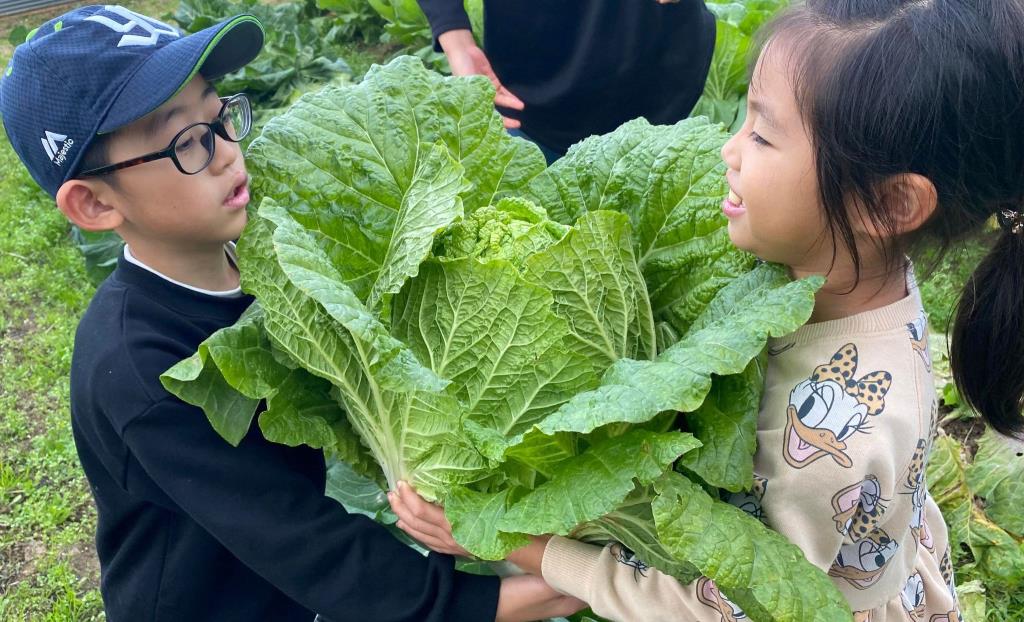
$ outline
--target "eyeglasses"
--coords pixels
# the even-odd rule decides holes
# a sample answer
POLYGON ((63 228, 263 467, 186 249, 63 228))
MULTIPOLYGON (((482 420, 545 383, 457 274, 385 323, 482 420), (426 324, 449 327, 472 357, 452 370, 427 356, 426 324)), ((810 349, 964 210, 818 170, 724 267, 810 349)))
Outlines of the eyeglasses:
POLYGON ((181 173, 191 175, 199 173, 209 165, 215 155, 215 135, 231 142, 238 143, 248 135, 252 125, 251 105, 245 94, 238 94, 233 96, 220 99, 222 106, 217 119, 210 123, 201 122, 190 125, 179 132, 171 141, 166 149, 137 157, 129 160, 92 169, 79 173, 77 177, 91 177, 105 175, 115 171, 166 158, 170 158, 181 173))

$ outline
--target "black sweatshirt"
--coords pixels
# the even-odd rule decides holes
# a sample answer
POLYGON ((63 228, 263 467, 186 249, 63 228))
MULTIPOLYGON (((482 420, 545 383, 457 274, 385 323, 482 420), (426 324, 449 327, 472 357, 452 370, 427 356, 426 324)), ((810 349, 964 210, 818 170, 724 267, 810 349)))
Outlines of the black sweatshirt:
MULTIPOLYGON (((640 116, 655 124, 673 123, 688 116, 703 90, 715 43, 715 21, 702 0, 682 0, 675 4, 660 5, 654 0, 484 0, 484 49, 500 82, 527 105, 523 111, 501 111, 522 121, 522 131, 554 151, 564 152, 570 145, 590 135, 608 133, 626 121, 640 116)), ((471 28, 461 0, 419 0, 436 38, 449 30, 471 28)))
POLYGON ((322 452, 305 447, 291 448, 265 441, 255 425, 236 449, 216 435, 202 411, 165 392, 158 378, 169 367, 194 352, 198 344, 217 329, 234 323, 253 298, 223 298, 189 291, 121 258, 113 275, 99 287, 77 330, 71 375, 72 422, 76 446, 98 508, 97 551, 100 559, 102 592, 109 622, 135 621, 313 621, 315 611, 333 622, 494 621, 499 584, 495 577, 479 577, 455 572, 453 557, 433 554, 424 558, 364 516, 348 514, 338 502, 324 496, 325 468, 322 452))

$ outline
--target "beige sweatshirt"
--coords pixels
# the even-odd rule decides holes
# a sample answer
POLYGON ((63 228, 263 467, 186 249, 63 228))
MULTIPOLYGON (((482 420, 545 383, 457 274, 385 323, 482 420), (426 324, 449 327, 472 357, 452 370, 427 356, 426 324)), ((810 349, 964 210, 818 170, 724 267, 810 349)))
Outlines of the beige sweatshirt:
MULTIPOLYGON (((925 466, 936 430, 937 406, 927 339, 927 323, 916 287, 910 278, 910 294, 902 300, 882 308, 843 319, 809 325, 784 338, 771 340, 757 435, 754 491, 733 496, 729 501, 756 516, 801 548, 810 562, 827 572, 848 600, 858 621, 956 622, 959 618, 945 524, 938 508, 926 490, 925 466)), ((596 614, 612 620, 730 622, 747 618, 707 577, 686 586, 652 568, 639 572, 629 553, 614 544, 603 548, 555 536, 547 546, 543 560, 543 576, 554 588, 590 603, 596 614)))

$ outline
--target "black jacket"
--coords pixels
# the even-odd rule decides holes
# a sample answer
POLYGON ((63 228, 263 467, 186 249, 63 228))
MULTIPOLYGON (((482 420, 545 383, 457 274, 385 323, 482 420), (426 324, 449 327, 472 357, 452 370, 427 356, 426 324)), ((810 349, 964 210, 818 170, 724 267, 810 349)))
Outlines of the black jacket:
POLYGON ((324 496, 325 468, 322 452, 305 447, 291 448, 265 441, 255 425, 236 449, 216 435, 202 412, 164 391, 158 375, 192 352, 210 333, 235 322, 252 298, 225 299, 186 290, 122 259, 112 276, 100 286, 78 328, 71 372, 72 423, 76 445, 98 508, 97 548, 100 561, 104 603, 109 621, 312 621, 316 611, 333 622, 494 621, 499 580, 455 572, 453 557, 438 555, 422 557, 365 516, 348 514, 338 502, 324 496))
MULTIPOLYGON (((484 0, 484 49, 501 83, 526 104, 524 111, 503 111, 507 116, 520 118, 523 132, 553 150, 564 152, 570 145, 590 135, 608 133, 626 121, 640 116, 655 124, 673 123, 688 116, 703 90, 715 43, 715 21, 702 0, 685 0, 664 6, 652 0, 484 0)), ((419 0, 436 37, 452 29, 471 28, 461 0, 419 0)))

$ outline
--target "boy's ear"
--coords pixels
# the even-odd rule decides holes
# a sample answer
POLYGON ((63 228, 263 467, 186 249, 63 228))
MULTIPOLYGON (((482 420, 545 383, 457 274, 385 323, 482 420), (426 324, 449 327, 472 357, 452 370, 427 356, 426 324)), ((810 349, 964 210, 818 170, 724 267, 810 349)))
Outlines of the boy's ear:
MULTIPOLYGON (((887 181, 880 198, 892 211, 891 216, 895 229, 892 233, 898 236, 913 232, 921 227, 930 218, 937 208, 937 192, 932 182, 925 176, 913 172, 894 176, 887 181)), ((873 237, 882 237, 888 233, 875 227, 873 223, 862 221, 862 228, 873 237)))
POLYGON ((124 219, 121 213, 103 200, 109 192, 102 192, 106 187, 101 182, 73 179, 64 183, 58 190, 56 200, 59 209, 73 223, 85 230, 94 231, 113 230, 121 225, 124 219))

